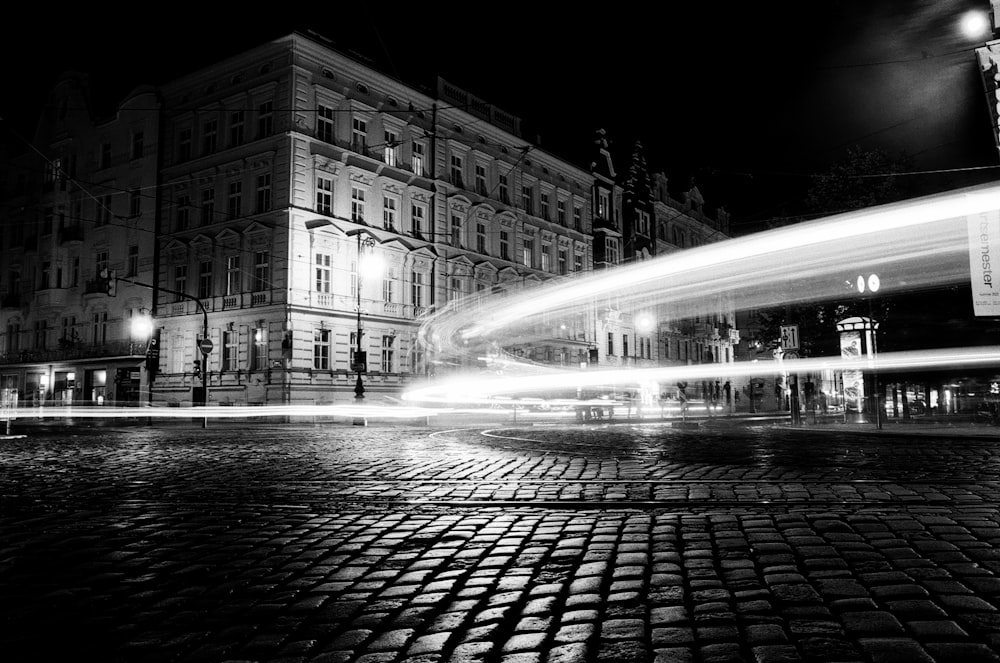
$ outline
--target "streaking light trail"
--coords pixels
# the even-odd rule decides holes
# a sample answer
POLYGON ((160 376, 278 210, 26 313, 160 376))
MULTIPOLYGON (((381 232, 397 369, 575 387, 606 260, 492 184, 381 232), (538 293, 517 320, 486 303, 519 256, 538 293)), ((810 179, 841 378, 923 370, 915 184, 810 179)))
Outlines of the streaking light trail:
MULTIPOLYGON (((1000 185, 985 185, 852 212, 704 246, 525 290, 502 298, 486 299, 464 310, 446 310, 431 318, 421 330, 421 339, 436 351, 456 357, 491 345, 500 347, 538 337, 535 329, 543 319, 594 311, 603 302, 614 301, 618 307, 661 306, 676 320, 714 312, 724 299, 741 309, 774 307, 791 303, 845 299, 856 296, 856 274, 878 271, 881 278, 880 294, 900 293, 969 282, 968 217, 1000 211, 1000 185)), ((507 361, 504 372, 518 375, 450 378, 403 394, 404 401, 430 403, 476 403, 495 394, 545 391, 589 386, 714 378, 722 367, 717 364, 649 368, 565 370, 507 361)), ((878 371, 953 366, 991 366, 1000 361, 1000 347, 885 354, 878 356, 878 371)), ((790 362, 724 364, 727 375, 760 375, 768 371, 789 372, 790 362)), ((852 368, 852 364, 839 357, 795 360, 794 372, 852 368)))

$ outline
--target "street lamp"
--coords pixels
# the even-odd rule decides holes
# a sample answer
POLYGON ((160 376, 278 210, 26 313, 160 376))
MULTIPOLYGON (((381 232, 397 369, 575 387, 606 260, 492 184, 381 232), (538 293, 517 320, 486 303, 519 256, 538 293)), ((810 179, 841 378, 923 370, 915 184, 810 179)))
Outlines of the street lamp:
POLYGON ((131 323, 131 335, 140 345, 145 343, 144 353, 147 378, 147 399, 150 405, 152 404, 152 388, 158 366, 159 352, 159 333, 154 334, 154 328, 152 315, 141 311, 139 315, 133 317, 131 323))
POLYGON ((374 250, 376 243, 374 238, 370 236, 362 237, 363 232, 359 230, 355 233, 357 238, 356 297, 356 304, 357 324, 355 357, 351 368, 358 373, 354 390, 356 400, 364 400, 365 388, 363 382, 362 375, 367 369, 367 363, 366 352, 362 350, 362 333, 363 335, 361 294, 364 273, 374 277, 380 270, 380 263, 374 250))

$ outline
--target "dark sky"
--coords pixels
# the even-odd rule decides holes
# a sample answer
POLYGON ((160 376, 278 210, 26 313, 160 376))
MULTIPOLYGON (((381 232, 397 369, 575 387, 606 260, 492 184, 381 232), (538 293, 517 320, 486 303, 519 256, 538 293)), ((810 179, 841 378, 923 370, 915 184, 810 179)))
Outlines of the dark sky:
POLYGON ((819 3, 781 0, 762 3, 701 2, 606 5, 596 17, 582 5, 568 5, 573 13, 554 17, 528 4, 487 12, 409 5, 399 12, 344 9, 342 4, 288 11, 298 17, 283 19, 271 7, 255 25, 233 18, 250 12, 171 3, 128 23, 125 16, 25 16, 20 30, 2 43, 7 93, 0 104, 4 124, 30 137, 34 114, 59 71, 72 68, 89 73, 97 99, 112 105, 138 83, 162 83, 213 61, 296 30, 313 30, 372 59, 382 70, 410 83, 431 83, 438 74, 522 118, 531 136, 540 135, 542 147, 580 163, 598 127, 607 129, 623 168, 636 139, 644 144, 648 165, 666 172, 677 186, 694 176, 711 206, 724 203, 739 224, 781 214, 800 197, 809 175, 822 170, 853 144, 913 155, 917 169, 949 171, 920 177, 928 189, 950 188, 963 177, 994 179, 999 163, 973 50, 986 39, 970 40, 957 31, 962 14, 969 9, 989 10, 989 0, 863 0, 819 3))

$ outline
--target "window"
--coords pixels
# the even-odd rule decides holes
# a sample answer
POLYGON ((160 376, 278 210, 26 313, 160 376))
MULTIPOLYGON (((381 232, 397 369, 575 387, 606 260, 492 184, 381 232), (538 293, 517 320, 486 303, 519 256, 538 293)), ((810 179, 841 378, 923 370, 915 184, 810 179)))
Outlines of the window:
POLYGON ((47 345, 47 320, 36 320, 34 324, 34 347, 37 349, 45 349, 47 345))
POLYGON ((628 344, 628 337, 626 334, 622 334, 622 356, 627 357, 629 353, 628 344))
POLYGON ((541 252, 541 270, 548 272, 550 269, 550 261, 551 245, 542 243, 541 252))
POLYGON ((610 201, 608 192, 605 189, 598 192, 598 203, 597 214, 599 218, 607 220, 610 219, 609 211, 610 209, 610 201))
POLYGON ((252 292, 259 292, 269 289, 270 274, 269 276, 269 251, 257 251, 254 255, 254 266, 252 286, 252 292))
POLYGON ((186 294, 187 274, 187 265, 174 265, 174 271, 173 288, 176 292, 174 294, 174 301, 177 302, 183 301, 184 298, 181 293, 186 294))
POLYGON ((142 131, 139 131, 132 134, 131 153, 131 159, 137 159, 143 157, 144 147, 144 139, 142 131))
POLYGON ((364 222, 365 216, 365 194, 364 190, 357 187, 352 186, 351 195, 351 220, 355 222, 364 222))
POLYGON ((261 174, 256 177, 256 212, 259 213, 265 212, 271 209, 271 175, 269 174, 261 174))
POLYGON ((366 121, 360 118, 352 118, 352 148, 355 152, 366 153, 367 149, 367 125, 366 121))
POLYGON ((607 355, 614 355, 614 335, 611 331, 607 335, 607 355))
POLYGON ((487 177, 486 168, 484 165, 478 164, 475 167, 475 189, 478 194, 483 195, 488 195, 487 177))
POLYGON ((105 169, 111 166, 112 148, 111 143, 102 143, 100 149, 99 168, 105 169))
POLYGON ((9 351, 16 351, 20 349, 20 324, 16 323, 11 323, 7 325, 7 334, 6 349, 9 351))
POLYGON ((230 138, 229 142, 231 146, 236 146, 244 143, 245 112, 242 110, 237 110, 230 113, 230 138))
POLYGON ((203 260, 199 262, 198 287, 198 299, 207 299, 213 296, 213 262, 210 260, 203 260))
POLYGON ((386 164, 392 166, 397 166, 399 163, 399 143, 397 134, 394 131, 384 130, 383 160, 386 164))
POLYGON ((237 255, 227 256, 226 275, 226 295, 234 295, 241 292, 241 281, 240 256, 237 255))
POLYGON ((461 245, 461 234, 462 220, 460 216, 452 214, 450 224, 450 234, 451 244, 456 247, 461 245))
POLYGON ((316 210, 318 213, 332 215, 333 187, 333 179, 328 177, 320 176, 317 178, 316 205, 316 210))
POLYGON ((185 161, 190 159, 192 155, 192 131, 189 127, 184 129, 180 130, 178 138, 178 161, 185 161))
POLYGON ((268 339, 267 328, 263 326, 257 326, 252 329, 249 346, 249 366, 250 370, 265 370, 268 366, 268 339))
POLYGON ((141 212, 141 195, 138 189, 132 188, 129 193, 129 216, 133 218, 140 216, 141 212))
POLYGON ((463 281, 459 278, 454 277, 450 279, 450 295, 453 300, 458 300, 463 297, 464 293, 463 281))
POLYGON ((573 225, 574 229, 578 231, 582 231, 582 208, 578 206, 574 206, 573 213, 573 225))
POLYGON ((383 301, 387 303, 393 303, 395 298, 394 296, 395 286, 395 273, 390 269, 383 280, 382 287, 382 293, 383 301))
POLYGON ((539 215, 543 218, 547 220, 549 219, 550 205, 549 194, 544 192, 540 194, 540 204, 539 215))
POLYGON ((415 142, 412 145, 412 168, 414 173, 418 175, 423 175, 424 171, 424 166, 425 156, 423 143, 415 142))
POLYGON ((273 131, 273 101, 267 101, 258 105, 257 137, 260 138, 271 135, 273 131))
POLYGON ((51 284, 52 262, 48 261, 43 261, 40 266, 40 289, 48 289, 53 286, 51 284))
POLYGON ((95 276, 99 276, 103 270, 109 269, 109 253, 106 251, 101 251, 95 254, 95 276))
POLYGON ((330 143, 334 143, 334 108, 320 104, 317 109, 317 138, 323 142, 330 143))
POLYGON ((564 249, 559 249, 557 257, 557 273, 560 275, 565 275, 567 272, 567 251, 564 249))
POLYGON ((533 203, 533 192, 531 186, 522 186, 521 193, 521 201, 522 209, 529 214, 534 214, 533 203))
POLYGON ((583 255, 577 252, 574 257, 574 271, 577 272, 583 271, 583 255))
POLYGON ((62 328, 61 332, 60 343, 62 345, 75 342, 79 340, 76 328, 76 319, 74 315, 69 317, 63 317, 61 321, 62 328))
POLYGON ((480 222, 477 222, 476 231, 476 251, 481 254, 487 254, 486 232, 486 228, 484 224, 480 222))
POLYGON ((424 304, 424 297, 423 274, 419 272, 413 271, 411 274, 411 301, 414 307, 422 307, 424 304))
POLYGON ((315 253, 315 290, 319 293, 331 293, 331 255, 327 254, 315 253))
POLYGON ((75 287, 79 285, 80 269, 80 258, 77 256, 73 256, 71 263, 71 279, 70 286, 75 287))
POLYGON ((228 201, 227 211, 230 219, 237 218, 242 215, 242 181, 229 182, 228 189, 228 201))
POLYGON ((53 207, 46 207, 43 212, 41 234, 44 235, 50 235, 53 233, 55 216, 53 207))
POLYGON ((391 373, 393 369, 394 348, 393 345, 395 337, 391 335, 382 335, 381 358, 381 362, 380 371, 387 373, 391 373))
POLYGON ((176 203, 176 231, 182 231, 188 229, 190 221, 190 197, 186 195, 178 195, 176 203))
POLYGON ((412 232, 414 236, 421 237, 423 233, 425 214, 425 206, 417 204, 411 204, 411 214, 412 232))
POLYGON ((207 189, 202 192, 201 217, 200 222, 202 226, 209 225, 214 223, 214 189, 207 189))
POLYGON ((223 330, 222 335, 222 344, 221 367, 221 371, 232 371, 238 369, 238 347, 237 345, 238 333, 231 330, 223 330))
POLYGON ((648 236, 650 235, 650 218, 648 212, 637 210, 637 231, 641 234, 648 236))
POLYGON ((508 205, 510 201, 509 192, 508 177, 505 173, 498 176, 499 194, 499 200, 508 205))
POLYGON ((313 368, 316 370, 330 370, 331 331, 326 329, 314 329, 313 368))
POLYGON ((397 198, 390 196, 383 196, 383 229, 395 230, 397 214, 397 198))
POLYGON ((567 221, 566 212, 566 202, 563 200, 557 200, 557 221, 560 225, 565 226, 567 221))
POLYGON ((522 263, 529 268, 533 267, 534 241, 533 239, 526 238, 523 240, 522 255, 522 263))
POLYGON ((450 180, 453 185, 457 187, 464 188, 463 175, 464 164, 461 156, 452 154, 450 158, 450 180))
POLYGON ((500 247, 500 258, 506 260, 510 260, 509 241, 509 233, 506 231, 500 231, 500 247))
POLYGON ((55 183, 60 171, 59 159, 54 159, 46 164, 43 177, 43 191, 53 191, 55 187, 55 183))
POLYGON ((350 298, 355 299, 360 297, 359 286, 359 282, 358 265, 356 261, 352 261, 350 264, 350 298))
POLYGON ((139 249, 138 245, 129 245, 128 250, 126 272, 126 276, 134 277, 138 275, 139 261, 139 249))
POLYGON ((202 155, 209 154, 216 152, 217 147, 218 122, 215 118, 204 122, 202 133, 202 155))
POLYGON ((101 226, 110 223, 112 215, 111 209, 112 201, 112 194, 103 194, 98 197, 96 203, 95 226, 101 226))
MULTIPOLYGON (((349 363, 351 368, 354 368, 356 361, 356 355, 358 348, 358 336, 357 332, 351 331, 349 337, 349 363)), ((366 366, 361 370, 367 370, 366 366)))
POLYGON ((619 257, 617 240, 613 238, 606 238, 605 249, 605 262, 612 264, 618 264, 619 260, 619 257))
POLYGON ((94 325, 91 331, 91 337, 94 343, 104 343, 108 338, 108 311, 99 311, 93 316, 94 325))

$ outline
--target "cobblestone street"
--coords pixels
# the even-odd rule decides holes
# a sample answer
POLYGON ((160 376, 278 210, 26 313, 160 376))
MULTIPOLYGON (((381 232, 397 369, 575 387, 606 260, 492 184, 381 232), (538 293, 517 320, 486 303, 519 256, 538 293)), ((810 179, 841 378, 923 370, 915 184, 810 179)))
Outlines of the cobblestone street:
POLYGON ((842 662, 1000 661, 1000 438, 951 435, 913 437, 769 427, 675 429, 664 423, 443 429, 419 426, 274 425, 215 422, 210 426, 42 428, 0 443, 0 649, 8 660, 194 661, 583 663, 592 661, 725 662, 837 661, 842 662))

